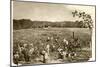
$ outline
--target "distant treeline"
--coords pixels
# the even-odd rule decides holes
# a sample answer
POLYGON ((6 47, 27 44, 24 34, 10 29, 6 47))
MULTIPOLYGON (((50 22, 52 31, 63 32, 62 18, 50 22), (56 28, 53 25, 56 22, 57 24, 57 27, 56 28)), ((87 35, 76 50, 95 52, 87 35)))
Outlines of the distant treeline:
POLYGON ((58 22, 44 21, 32 21, 28 19, 21 19, 19 20, 13 19, 13 29, 18 30, 18 29, 22 29, 35 28, 42 28, 53 27, 66 28, 85 28, 85 27, 82 21, 74 21, 76 22, 70 21, 66 21, 58 22))

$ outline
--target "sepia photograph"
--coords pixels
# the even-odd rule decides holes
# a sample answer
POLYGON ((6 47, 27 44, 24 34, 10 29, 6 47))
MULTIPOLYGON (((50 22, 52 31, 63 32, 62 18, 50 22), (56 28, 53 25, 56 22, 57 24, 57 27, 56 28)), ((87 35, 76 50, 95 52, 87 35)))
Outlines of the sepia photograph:
POLYGON ((11 49, 11 65, 14 66, 38 65, 43 64, 52 64, 69 63, 73 63, 86 62, 95 61, 95 45, 96 47, 95 40, 95 27, 96 21, 95 16, 96 12, 96 6, 94 5, 86 5, 76 4, 58 3, 41 2, 27 1, 20 1, 14 0, 16 1, 11 1, 11 49))

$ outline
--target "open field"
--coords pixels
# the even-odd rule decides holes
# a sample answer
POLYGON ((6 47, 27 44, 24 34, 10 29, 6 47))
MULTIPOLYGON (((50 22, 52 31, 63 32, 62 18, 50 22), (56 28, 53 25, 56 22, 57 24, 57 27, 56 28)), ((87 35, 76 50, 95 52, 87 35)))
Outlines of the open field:
MULTIPOLYGON (((43 28, 45 29, 41 28, 35 28, 31 29, 27 29, 15 30, 13 32, 13 47, 14 45, 13 50, 14 48, 13 55, 16 50, 17 50, 16 45, 19 43, 25 44, 23 43, 29 44, 33 44, 34 48, 36 48, 36 49, 35 53, 36 52, 34 57, 35 57, 34 59, 33 57, 29 63, 32 64, 40 64, 43 62, 39 61, 35 62, 36 58, 38 58, 38 59, 40 58, 40 54, 39 53, 43 50, 44 50, 46 45, 48 44, 50 45, 54 45, 55 47, 53 52, 50 51, 50 57, 49 55, 50 61, 49 63, 60 63, 64 62, 62 63, 73 62, 88 61, 91 56, 91 50, 88 49, 90 49, 91 34, 89 30, 90 29, 84 28, 43 28), (57 59, 58 55, 57 50, 59 46, 62 46, 61 48, 63 49, 63 40, 64 38, 69 41, 72 39, 73 39, 73 31, 74 33, 74 38, 78 38, 80 41, 81 49, 79 50, 80 49, 76 49, 77 56, 76 56, 73 58, 67 58, 66 56, 66 59, 58 61, 60 59, 57 59), (49 37, 54 38, 50 41, 47 41, 47 38, 49 37), (82 50, 82 49, 86 48, 89 50, 82 50), (57 42, 54 40, 57 39, 57 42)), ((26 61, 25 63, 27 63, 26 61)))

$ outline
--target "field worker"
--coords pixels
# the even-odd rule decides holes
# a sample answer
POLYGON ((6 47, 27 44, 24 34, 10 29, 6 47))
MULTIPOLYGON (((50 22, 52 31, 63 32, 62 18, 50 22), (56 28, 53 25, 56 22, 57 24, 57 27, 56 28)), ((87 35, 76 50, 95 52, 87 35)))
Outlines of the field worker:
POLYGON ((17 51, 15 55, 14 53, 14 63, 18 65, 19 59, 19 52, 17 51))
POLYGON ((48 53, 47 52, 43 50, 42 52, 43 58, 43 63, 47 63, 49 58, 48 53))
POLYGON ((49 55, 50 47, 49 43, 46 47, 48 55, 49 55))
POLYGON ((22 44, 24 45, 24 49, 27 45, 26 43, 22 44))
POLYGON ((64 37, 63 42, 63 46, 64 50, 66 50, 68 46, 68 39, 67 41, 64 37))
POLYGON ((21 48, 19 43, 17 46, 18 46, 18 51, 21 52, 21 48))
POLYGON ((22 52, 24 49, 24 47, 20 47, 19 54, 19 60, 21 61, 25 61, 24 54, 22 52))
POLYGON ((66 52, 66 57, 68 57, 68 53, 69 53, 68 49, 68 45, 67 48, 66 46, 64 51, 66 52))
POLYGON ((20 54, 21 52, 22 51, 20 46, 19 45, 18 43, 18 50, 20 54))
POLYGON ((34 51, 34 48, 32 47, 29 51, 30 56, 34 51))
POLYGON ((32 49, 31 47, 28 53, 29 53, 29 59, 31 62, 31 58, 34 51, 34 50, 33 46, 32 49))
POLYGON ((53 44, 51 44, 50 48, 51 52, 55 51, 55 45, 53 44))
POLYGON ((67 44, 65 45, 68 45, 68 39, 67 41, 64 37, 63 42, 67 44))
POLYGON ((24 58, 26 62, 29 61, 29 56, 28 51, 30 50, 26 49, 28 48, 24 46, 24 50, 23 48, 22 53, 24 56, 24 58))
POLYGON ((45 53, 45 63, 48 63, 49 57, 49 55, 46 51, 45 53))
POLYGON ((66 59, 66 52, 64 50, 62 53, 63 59, 66 59))
POLYGON ((71 53, 70 54, 69 52, 68 57, 71 57, 71 53))
POLYGON ((23 45, 21 48, 20 46, 18 47, 19 53, 22 53, 23 48, 24 49, 23 45))
POLYGON ((49 38, 48 36, 47 41, 50 41, 50 37, 49 38))
POLYGON ((53 50, 55 47, 55 45, 53 45, 53 50))
POLYGON ((58 40, 56 37, 55 41, 57 42, 58 40))
POLYGON ((24 56, 22 52, 23 51, 23 47, 20 47, 19 43, 18 46, 18 51, 19 57, 19 61, 24 61, 24 56))
POLYGON ((66 42, 66 39, 64 37, 63 42, 66 42))

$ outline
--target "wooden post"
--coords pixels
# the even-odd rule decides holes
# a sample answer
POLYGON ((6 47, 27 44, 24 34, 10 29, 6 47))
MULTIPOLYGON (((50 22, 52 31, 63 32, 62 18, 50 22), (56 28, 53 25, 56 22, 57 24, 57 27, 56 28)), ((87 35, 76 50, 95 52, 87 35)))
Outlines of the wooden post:
POLYGON ((73 40, 74 38, 74 31, 73 33, 73 40))

